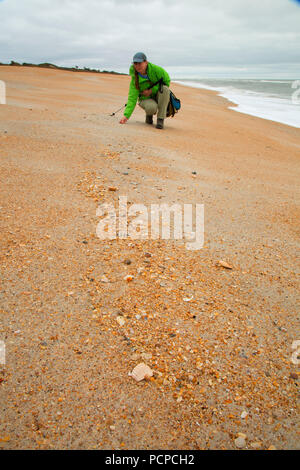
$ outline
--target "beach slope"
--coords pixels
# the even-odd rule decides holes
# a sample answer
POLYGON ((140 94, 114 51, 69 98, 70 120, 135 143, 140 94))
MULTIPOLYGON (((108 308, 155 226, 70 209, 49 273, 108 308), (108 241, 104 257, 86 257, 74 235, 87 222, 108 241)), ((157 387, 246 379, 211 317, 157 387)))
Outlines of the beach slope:
POLYGON ((296 254, 299 249, 299 179, 300 129, 234 112, 227 107, 231 104, 213 92, 171 84, 171 88, 181 100, 183 109, 173 118, 166 119, 164 131, 145 124, 143 111, 138 107, 126 125, 119 125, 121 114, 109 116, 126 102, 130 77, 35 68, 0 66, 0 79, 6 83, 6 104, 0 105, 1 221, 1 267, 2 271, 1 318, 2 363, 1 367, 2 417, 0 448, 8 449, 299 449, 297 405, 299 330, 297 299, 299 271, 296 254), (151 204, 204 205, 204 244, 200 250, 187 250, 187 240, 147 239, 121 238, 117 231, 115 239, 100 239, 96 232, 100 219, 99 205, 106 203, 118 210, 120 196, 127 197, 128 206, 141 203, 151 214, 151 204), (128 374, 141 362, 152 368, 153 376, 137 382, 128 374))

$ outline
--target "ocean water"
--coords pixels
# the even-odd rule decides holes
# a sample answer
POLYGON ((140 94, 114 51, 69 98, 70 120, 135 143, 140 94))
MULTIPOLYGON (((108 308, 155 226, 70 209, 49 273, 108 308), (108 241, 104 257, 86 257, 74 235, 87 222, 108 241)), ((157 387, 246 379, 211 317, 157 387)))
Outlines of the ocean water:
POLYGON ((197 88, 203 88, 216 91, 221 95, 237 105, 236 107, 229 106, 229 108, 239 112, 282 123, 295 127, 300 128, 300 80, 275 79, 192 79, 184 78, 186 79, 176 79, 174 82, 197 88))

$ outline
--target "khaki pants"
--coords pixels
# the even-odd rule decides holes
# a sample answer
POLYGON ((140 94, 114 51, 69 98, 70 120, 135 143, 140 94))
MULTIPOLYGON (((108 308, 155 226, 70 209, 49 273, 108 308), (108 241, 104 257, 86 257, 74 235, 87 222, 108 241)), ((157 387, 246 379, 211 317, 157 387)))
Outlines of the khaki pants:
POLYGON ((157 119, 165 119, 166 117, 167 105, 168 107, 170 96, 170 91, 167 86, 163 85, 162 94, 159 90, 155 98, 156 99, 151 98, 143 100, 138 104, 146 111, 146 115, 153 115, 157 113, 157 119))

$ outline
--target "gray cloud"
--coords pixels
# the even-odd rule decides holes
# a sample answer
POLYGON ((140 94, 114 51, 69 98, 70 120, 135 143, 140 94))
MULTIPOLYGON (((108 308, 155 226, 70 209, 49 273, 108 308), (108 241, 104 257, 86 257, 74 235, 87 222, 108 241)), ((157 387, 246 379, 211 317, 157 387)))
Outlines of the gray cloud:
POLYGON ((0 61, 51 62, 61 65, 73 66, 75 65, 127 72, 133 54, 138 50, 144 51, 152 62, 162 65, 176 74, 183 74, 192 68, 202 71, 242 70, 247 71, 264 70, 274 73, 291 73, 294 77, 300 62, 300 34, 299 30, 300 18, 300 6, 295 2, 287 0, 187 0, 154 0, 148 3, 136 0, 22 0, 2 0, 0 4, 1 27, 0 36, 0 61))

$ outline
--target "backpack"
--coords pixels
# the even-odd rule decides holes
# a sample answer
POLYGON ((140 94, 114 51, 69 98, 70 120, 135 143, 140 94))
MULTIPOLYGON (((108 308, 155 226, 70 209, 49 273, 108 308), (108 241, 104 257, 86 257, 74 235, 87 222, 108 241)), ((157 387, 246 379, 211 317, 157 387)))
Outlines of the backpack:
POLYGON ((169 117, 174 117, 174 116, 178 111, 181 107, 181 103, 179 99, 175 96, 173 92, 170 89, 170 100, 168 105, 167 110, 166 116, 169 117))

